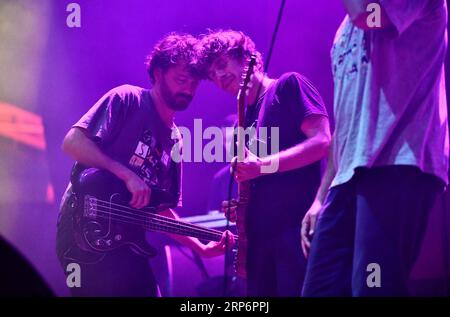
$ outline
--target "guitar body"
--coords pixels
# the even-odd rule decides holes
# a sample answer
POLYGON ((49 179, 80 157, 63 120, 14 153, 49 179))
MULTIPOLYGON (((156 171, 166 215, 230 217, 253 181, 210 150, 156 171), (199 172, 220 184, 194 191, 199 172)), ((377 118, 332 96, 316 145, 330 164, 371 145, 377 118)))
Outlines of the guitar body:
MULTIPOLYGON (((115 205, 122 205, 127 206, 131 198, 131 195, 123 182, 112 174, 106 171, 93 168, 89 168, 80 173, 75 181, 73 181, 73 187, 76 197, 74 220, 75 232, 75 238, 78 246, 81 250, 86 251, 91 254, 82 259, 77 259, 83 262, 91 262, 90 258, 95 258, 95 254, 99 257, 108 252, 125 246, 130 248, 135 252, 143 256, 152 257, 156 255, 156 250, 148 244, 145 238, 145 228, 131 223, 127 223, 129 214, 122 212, 115 212, 115 205)), ((142 211, 150 212, 154 212, 155 208, 152 207, 142 208, 142 211)), ((125 212, 144 214, 131 208, 125 212)))
POLYGON ((177 206, 177 200, 175 196, 166 191, 156 187, 151 187, 151 200, 149 206, 141 209, 135 209, 129 206, 131 195, 126 187, 125 183, 109 172, 104 170, 93 168, 88 168, 73 174, 71 179, 75 198, 71 205, 74 210, 74 219, 75 239, 77 248, 72 248, 66 252, 65 257, 81 263, 95 263, 101 260, 106 253, 124 247, 128 247, 138 254, 147 257, 153 257, 158 253, 146 240, 146 231, 154 231, 194 237, 208 241, 221 241, 222 232, 160 215, 156 212, 177 206))

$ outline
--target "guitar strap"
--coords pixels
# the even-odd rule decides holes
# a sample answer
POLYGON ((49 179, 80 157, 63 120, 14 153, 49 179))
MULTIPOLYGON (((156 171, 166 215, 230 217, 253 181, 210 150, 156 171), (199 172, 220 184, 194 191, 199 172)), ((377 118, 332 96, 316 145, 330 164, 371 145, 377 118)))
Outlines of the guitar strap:
MULTIPOLYGON (((256 137, 258 137, 258 132, 260 127, 261 127, 265 112, 268 106, 266 102, 272 100, 276 90, 272 84, 258 99, 255 105, 247 106, 247 109, 245 119, 246 128, 250 127, 254 127, 256 130, 256 137)), ((258 153, 253 153, 256 154, 258 153)))
POLYGON ((255 126, 257 130, 261 127, 262 120, 264 116, 266 108, 270 105, 267 105, 267 101, 273 100, 273 97, 276 91, 276 90, 273 85, 270 85, 267 90, 260 98, 258 115, 255 126))

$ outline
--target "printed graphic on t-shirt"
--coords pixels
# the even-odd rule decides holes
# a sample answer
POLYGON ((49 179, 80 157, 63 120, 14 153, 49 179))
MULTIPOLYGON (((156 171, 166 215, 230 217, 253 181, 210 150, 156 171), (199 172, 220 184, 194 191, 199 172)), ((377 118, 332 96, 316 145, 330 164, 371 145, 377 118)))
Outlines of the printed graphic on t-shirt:
POLYGON ((134 153, 130 159, 129 164, 144 181, 150 186, 154 186, 163 187, 166 177, 164 177, 170 167, 170 155, 165 152, 160 142, 158 142, 152 134, 150 130, 145 130, 137 145, 134 153))
POLYGON ((338 32, 339 36, 333 45, 332 51, 333 67, 333 72, 335 79, 340 81, 354 77, 358 72, 360 67, 366 67, 369 61, 366 47, 367 43, 364 31, 355 27, 348 21, 342 25, 338 32))

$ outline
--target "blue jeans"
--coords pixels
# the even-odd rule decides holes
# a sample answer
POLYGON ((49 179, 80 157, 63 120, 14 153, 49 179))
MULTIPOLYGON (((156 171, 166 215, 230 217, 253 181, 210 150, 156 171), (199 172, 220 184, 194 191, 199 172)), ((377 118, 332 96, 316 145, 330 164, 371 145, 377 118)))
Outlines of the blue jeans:
POLYGON ((408 296, 408 278, 419 252, 427 224, 429 212, 445 184, 436 177, 422 172, 414 166, 387 166, 374 168, 361 168, 356 171, 354 177, 347 183, 331 188, 328 193, 312 242, 302 295, 311 297, 334 296, 408 296))

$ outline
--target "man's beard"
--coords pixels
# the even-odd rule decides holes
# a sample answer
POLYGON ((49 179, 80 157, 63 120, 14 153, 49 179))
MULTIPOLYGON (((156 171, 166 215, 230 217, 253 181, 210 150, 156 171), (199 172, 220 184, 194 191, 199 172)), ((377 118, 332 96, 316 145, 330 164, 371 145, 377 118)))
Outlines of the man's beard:
POLYGON ((187 109, 193 98, 192 96, 187 94, 181 93, 174 94, 171 92, 164 79, 161 82, 161 93, 162 97, 166 103, 172 110, 177 111, 183 111, 187 109))

